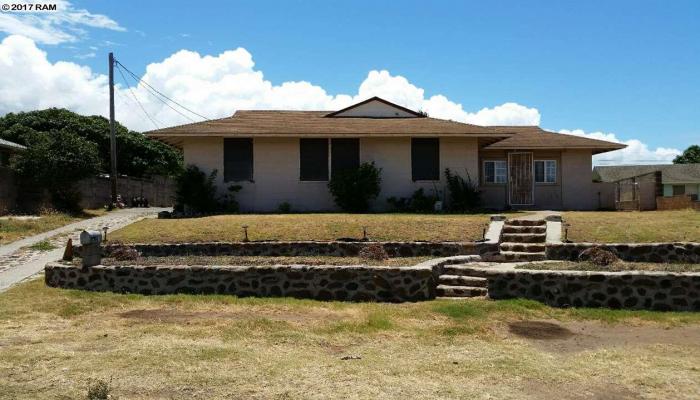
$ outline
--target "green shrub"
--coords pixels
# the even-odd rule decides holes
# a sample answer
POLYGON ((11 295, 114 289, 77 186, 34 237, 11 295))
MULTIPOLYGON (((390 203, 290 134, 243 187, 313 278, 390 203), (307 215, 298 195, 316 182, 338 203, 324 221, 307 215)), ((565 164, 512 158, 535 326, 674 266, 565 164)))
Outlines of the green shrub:
POLYGON ((451 211, 462 212, 473 210, 480 206, 480 193, 477 184, 471 180, 471 178, 468 172, 466 172, 466 179, 452 173, 448 167, 445 171, 445 175, 449 192, 449 198, 450 200, 448 206, 451 211))
POLYGON ((217 190, 215 182, 218 171, 214 169, 208 176, 195 165, 188 165, 176 178, 175 207, 175 211, 188 213, 201 214, 208 214, 222 212, 237 212, 239 208, 239 204, 235 198, 235 193, 241 190, 241 185, 233 185, 229 186, 227 194, 220 198, 217 195, 217 190))
POLYGON ((291 212, 291 205, 290 203, 285 201, 285 202, 280 203, 278 207, 278 212, 283 214, 287 214, 291 212))
POLYGON ((110 383, 99 379, 90 383, 88 388, 87 395, 87 400, 106 400, 111 397, 110 392, 111 392, 110 383))
POLYGON ((369 201, 377 197, 380 191, 381 177, 381 169, 376 168, 374 163, 363 163, 356 169, 352 169, 341 171, 334 173, 328 185, 330 191, 334 198, 336 204, 343 210, 347 212, 366 212, 369 208, 369 201))
POLYGON ((418 188, 410 198, 400 197, 401 198, 393 197, 387 198, 387 201, 395 212, 406 212, 425 213, 434 212, 435 203, 440 199, 437 195, 426 195, 423 188, 418 188))

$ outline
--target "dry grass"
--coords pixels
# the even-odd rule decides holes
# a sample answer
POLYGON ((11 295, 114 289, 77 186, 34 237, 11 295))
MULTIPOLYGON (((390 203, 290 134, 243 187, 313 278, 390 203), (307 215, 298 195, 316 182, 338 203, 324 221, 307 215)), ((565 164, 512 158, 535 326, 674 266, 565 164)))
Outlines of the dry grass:
POLYGON ((409 241, 413 240, 436 241, 473 241, 482 237, 482 230, 489 221, 487 214, 465 215, 374 214, 337 214, 227 215, 185 219, 150 219, 141 221, 114 232, 110 240, 129 243, 170 242, 237 241, 243 238, 243 225, 247 225, 250 240, 334 240, 340 238, 362 238, 364 225, 366 226, 369 238, 374 240, 389 241, 409 241))
POLYGON ((700 314, 573 309, 553 309, 531 301, 440 301, 400 304, 318 302, 310 300, 238 298, 227 296, 149 296, 96 293, 46 288, 39 279, 17 286, 0 296, 0 397, 10 399, 61 398, 84 398, 91 383, 100 380, 110 382, 111 394, 120 399, 244 398, 248 399, 483 398, 513 399, 634 398, 697 398, 700 379, 700 314))
POLYGON ((560 262, 532 263, 516 266, 516 269, 549 270, 563 270, 586 271, 656 271, 679 272, 700 272, 700 264, 674 263, 651 263, 629 262, 619 261, 607 266, 601 266, 588 262, 576 262, 564 261, 560 262))
POLYGON ((570 225, 568 239, 576 242, 597 242, 601 243, 632 242, 647 242, 700 241, 700 213, 692 210, 675 210, 673 211, 618 212, 567 212, 563 214, 564 221, 570 225))
POLYGON ((5 244, 27 237, 52 230, 71 223, 76 222, 82 219, 90 218, 104 214, 105 210, 85 210, 82 214, 76 215, 54 212, 48 212, 40 214, 38 219, 23 219, 10 216, 0 219, 0 245, 5 244))
MULTIPOLYGON (((165 264, 174 265, 254 265, 259 266, 300 264, 305 265, 370 265, 393 266, 412 266, 434 258, 435 257, 410 257, 392 258, 380 260, 363 259, 359 257, 313 256, 280 256, 276 257, 268 256, 171 256, 167 257, 140 257, 136 260, 116 260, 112 258, 102 258, 102 265, 127 265, 137 263, 141 265, 161 265, 165 264)), ((75 258, 74 263, 80 264, 81 260, 75 258)))

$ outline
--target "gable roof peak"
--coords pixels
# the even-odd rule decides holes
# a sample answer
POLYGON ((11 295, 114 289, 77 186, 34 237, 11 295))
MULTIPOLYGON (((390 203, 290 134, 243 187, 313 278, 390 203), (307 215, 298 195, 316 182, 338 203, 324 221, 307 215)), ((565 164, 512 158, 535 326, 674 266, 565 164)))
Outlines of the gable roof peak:
POLYGON ((358 103, 353 104, 340 110, 326 114, 325 117, 343 118, 352 117, 379 118, 423 118, 427 116, 426 114, 416 111, 410 109, 389 101, 377 96, 373 96, 358 103), (374 102, 381 103, 383 105, 397 110, 393 115, 389 116, 367 115, 358 115, 351 112, 353 110, 374 102))

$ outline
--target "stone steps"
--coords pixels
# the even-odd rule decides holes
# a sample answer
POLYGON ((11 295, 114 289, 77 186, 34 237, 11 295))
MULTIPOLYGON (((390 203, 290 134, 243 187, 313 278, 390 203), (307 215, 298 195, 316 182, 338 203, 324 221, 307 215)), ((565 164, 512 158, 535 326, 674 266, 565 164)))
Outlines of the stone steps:
POLYGON ((518 243, 504 242, 500 244, 501 252, 505 251, 514 252, 542 253, 546 252, 545 251, 545 243, 518 243))
POLYGON ((488 292, 486 288, 482 287, 458 286, 438 285, 436 289, 436 293, 437 297, 442 298, 460 298, 477 297, 486 296, 488 292))
POLYGON ((543 252, 529 252, 507 251, 501 251, 501 256, 503 256, 503 260, 507 262, 535 261, 542 261, 546 259, 546 254, 543 252))
POLYGON ((546 243, 546 233, 503 233, 501 236, 501 241, 511 243, 546 243))
POLYGON ((479 277, 483 278, 487 276, 486 271, 478 269, 464 265, 445 265, 442 271, 443 275, 452 275, 474 277, 479 277))
POLYGON ((511 226, 524 226, 522 227, 529 226, 527 227, 536 226, 546 226, 546 221, 544 220, 530 220, 516 219, 514 220, 509 220, 504 224, 511 226))
POLYGON ((452 286, 482 287, 485 288, 488 282, 486 278, 480 277, 469 276, 459 275, 440 275, 438 281, 439 285, 452 286))
POLYGON ((546 234, 546 226, 525 226, 509 225, 506 223, 503 228, 502 233, 506 234, 507 233, 540 234, 546 234))

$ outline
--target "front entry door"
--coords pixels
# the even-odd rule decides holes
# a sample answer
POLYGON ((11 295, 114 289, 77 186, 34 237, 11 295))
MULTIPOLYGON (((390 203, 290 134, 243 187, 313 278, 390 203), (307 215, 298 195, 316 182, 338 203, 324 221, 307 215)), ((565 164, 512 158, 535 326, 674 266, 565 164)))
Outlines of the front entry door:
POLYGON ((530 205, 534 205, 534 188, 533 165, 533 154, 530 152, 517 152, 513 153, 509 153, 508 160, 509 199, 510 205, 517 206, 530 205))

